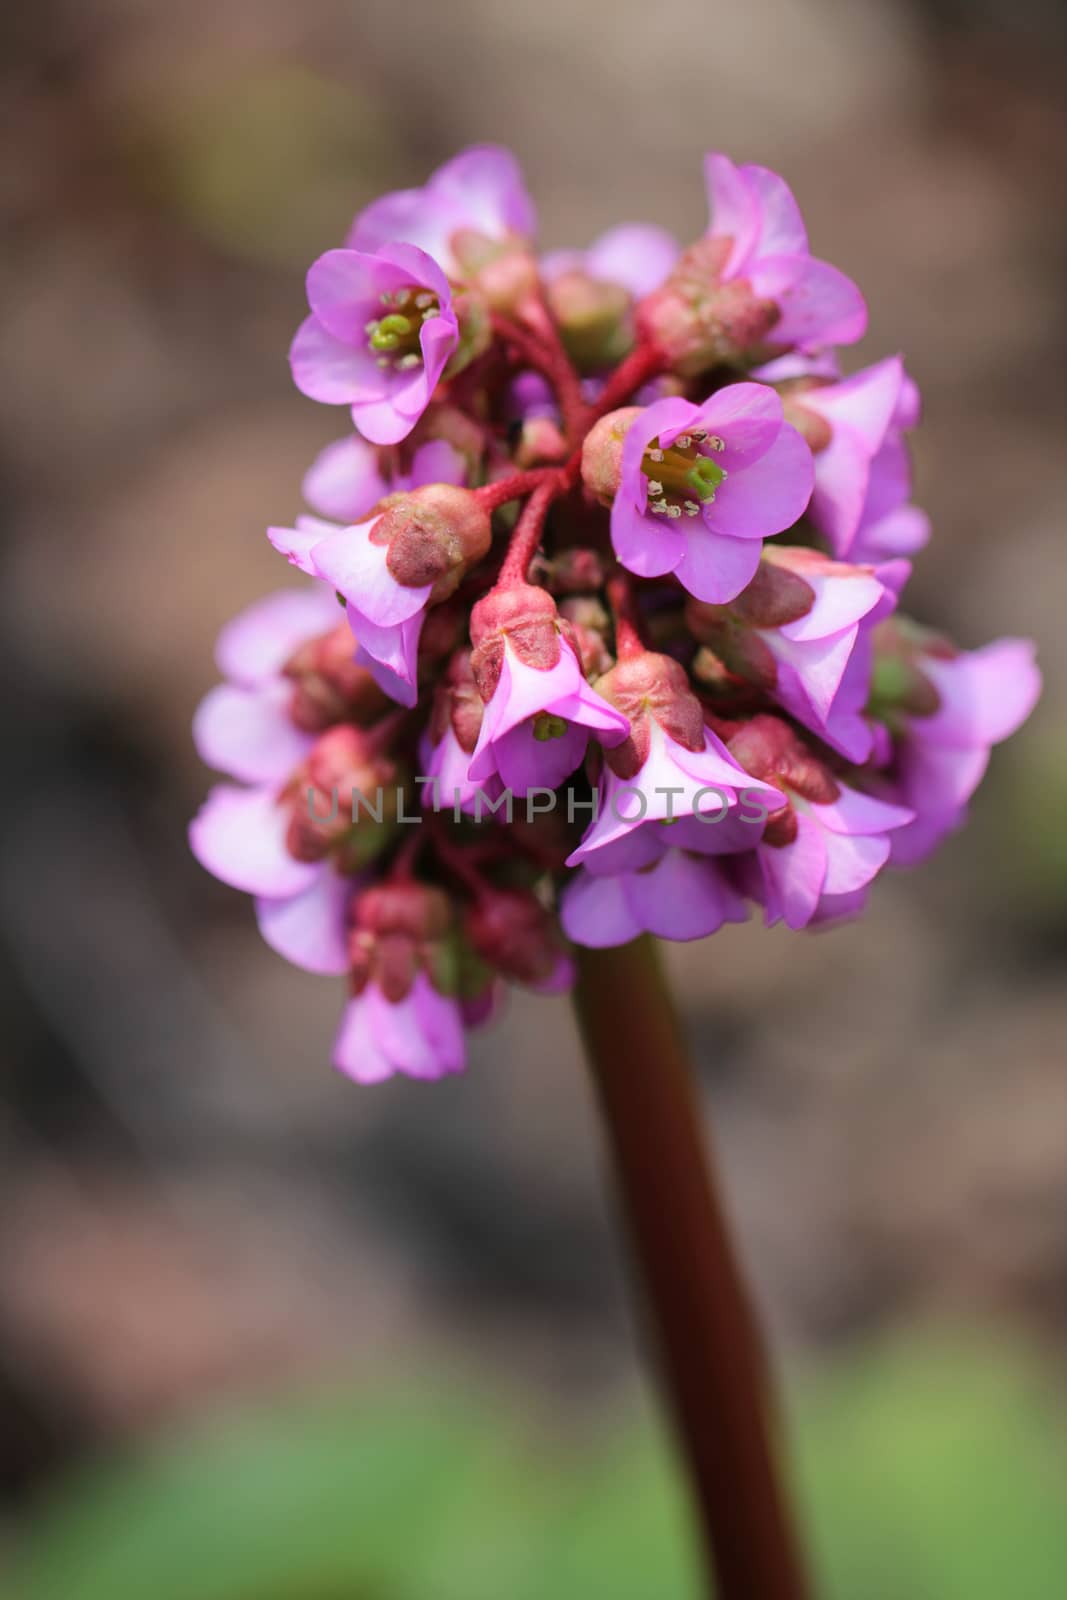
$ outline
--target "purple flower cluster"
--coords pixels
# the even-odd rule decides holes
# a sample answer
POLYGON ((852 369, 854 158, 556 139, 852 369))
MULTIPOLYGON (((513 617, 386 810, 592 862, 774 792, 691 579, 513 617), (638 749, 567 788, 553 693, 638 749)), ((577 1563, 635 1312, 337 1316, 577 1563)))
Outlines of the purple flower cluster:
POLYGON ((812 256, 795 198, 779 175, 713 154, 705 161, 711 223, 687 248, 650 224, 616 227, 588 248, 536 255, 536 215, 513 156, 477 146, 440 169, 425 186, 376 200, 307 274, 309 312, 290 350, 294 381, 312 399, 349 408, 353 430, 321 451, 303 479, 308 512, 268 536, 303 578, 232 620, 218 641, 222 678, 197 711, 193 733, 203 760, 225 774, 190 827, 196 857, 221 880, 252 895, 265 940, 308 971, 347 976, 350 991, 333 1058, 355 1080, 440 1077, 465 1065, 465 1030, 493 1014, 506 981, 553 993, 572 981, 571 945, 618 945, 643 932, 689 941, 762 910, 766 923, 812 929, 859 913, 881 868, 918 862, 962 822, 993 747, 1026 720, 1041 687, 1031 645, 1012 638, 967 653, 904 614, 900 597, 930 526, 912 500, 906 433, 919 420, 918 392, 898 356, 843 375, 837 352, 866 331, 862 294, 838 269, 812 256))

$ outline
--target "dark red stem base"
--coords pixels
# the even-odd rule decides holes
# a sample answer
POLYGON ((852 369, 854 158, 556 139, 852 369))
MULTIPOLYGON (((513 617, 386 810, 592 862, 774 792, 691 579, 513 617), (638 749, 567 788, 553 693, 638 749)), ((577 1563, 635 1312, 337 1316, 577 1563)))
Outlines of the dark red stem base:
POLYGON ((701 1137, 700 1118, 678 1024, 653 941, 646 936, 614 950, 580 950, 576 1009, 607 1130, 612 1161, 673 1420, 689 1472, 705 1549, 709 1595, 721 1600, 809 1600, 810 1595, 776 1468, 769 1424, 764 1362, 759 1337, 701 1137))

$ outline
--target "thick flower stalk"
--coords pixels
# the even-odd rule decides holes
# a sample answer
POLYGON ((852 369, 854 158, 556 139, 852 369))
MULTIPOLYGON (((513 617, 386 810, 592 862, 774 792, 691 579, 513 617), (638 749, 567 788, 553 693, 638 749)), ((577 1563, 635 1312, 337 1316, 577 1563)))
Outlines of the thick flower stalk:
POLYGON ((713 153, 705 160, 710 221, 688 246, 648 224, 621 225, 585 248, 537 256, 535 211, 512 155, 480 146, 447 163, 422 187, 377 199, 308 271, 308 311, 289 352, 295 384, 312 399, 346 409, 352 426, 310 464, 302 486, 309 510, 268 536, 299 574, 296 586, 254 606, 224 629, 217 658, 225 680, 198 710, 194 732, 204 760, 227 775, 191 825, 192 848, 209 871, 252 896, 265 939, 296 965, 349 980, 334 1065, 357 1082, 438 1077, 464 1068, 466 1030, 493 1015, 507 982, 555 993, 574 978, 573 946, 604 950, 648 933, 688 941, 755 914, 799 932, 859 914, 882 870, 917 862, 962 822, 993 747, 1025 721, 1040 691, 1032 646, 1011 638, 968 652, 908 618, 904 589, 930 524, 913 502, 906 433, 919 419, 919 392, 896 355, 845 375, 839 353, 866 331, 865 300, 844 272, 812 255, 798 205, 781 176, 713 153))

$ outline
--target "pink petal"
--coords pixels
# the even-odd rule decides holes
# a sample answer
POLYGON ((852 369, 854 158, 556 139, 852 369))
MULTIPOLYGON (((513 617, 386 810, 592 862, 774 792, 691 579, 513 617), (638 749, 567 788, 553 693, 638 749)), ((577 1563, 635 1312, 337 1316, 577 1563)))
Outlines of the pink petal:
POLYGON ((912 721, 913 731, 926 743, 939 743, 959 747, 994 744, 1008 737, 1027 719, 1041 692, 1042 682, 1032 641, 1019 638, 1005 638, 951 660, 924 658, 922 667, 942 698, 941 708, 933 716, 912 721))
POLYGON ((835 834, 873 835, 889 831, 907 824, 913 819, 913 812, 906 807, 896 805, 842 784, 838 799, 830 804, 818 805, 813 808, 822 826, 835 834))
POLYGON ((761 844, 757 852, 768 893, 768 923, 783 919, 788 927, 795 930, 806 926, 815 911, 827 872, 827 851, 821 827, 812 818, 801 813, 797 817, 798 829, 796 840, 780 848, 761 844))
POLYGON ((801 398, 801 404, 822 416, 835 426, 847 426, 860 440, 868 456, 872 458, 882 445, 894 416, 904 377, 902 361, 898 355, 877 363, 831 385, 807 391, 801 398))
POLYGON ((645 514, 619 494, 611 507, 611 537, 616 556, 627 569, 639 576, 647 578, 662 576, 676 569, 686 550, 687 538, 680 526, 645 514))
POLYGON ((414 706, 417 701, 417 665, 419 641, 426 611, 420 611, 395 627, 380 627, 349 608, 349 621, 357 637, 356 662, 368 667, 380 688, 401 705, 414 706))
POLYGON ((712 458, 730 472, 753 465, 769 451, 780 435, 783 419, 782 401, 776 391, 764 384, 746 382, 729 385, 715 393, 678 426, 667 430, 670 443, 681 432, 700 426, 721 437, 726 447, 712 458))
MULTIPOLYGON (((308 516, 299 516, 295 527, 291 528, 271 526, 267 530, 268 539, 275 549, 286 556, 291 565, 310 576, 319 577, 313 558, 313 550, 323 539, 338 531, 337 524, 308 516)), ((327 587, 323 586, 324 592, 329 592, 327 587)))
POLYGON ((317 511, 346 525, 359 522, 390 489, 379 469, 377 452, 365 440, 351 434, 327 446, 320 452, 303 478, 302 497, 317 511))
POLYGON ((303 760, 314 742, 313 737, 296 727, 288 714, 293 692, 291 683, 283 679, 250 688, 222 683, 209 692, 197 708, 192 725, 194 743, 204 763, 246 783, 282 783, 303 760))
POLYGON ((775 344, 799 346, 805 348, 827 344, 850 344, 863 337, 867 326, 867 308, 862 295, 856 285, 836 268, 818 259, 781 256, 761 259, 749 274, 756 295, 776 300, 783 313, 770 334, 775 344))
POLYGON ((827 852, 827 869, 822 892, 829 895, 852 894, 870 883, 889 858, 890 840, 884 835, 851 836, 843 834, 828 833, 824 836, 827 852))
POLYGON ((636 299, 649 294, 667 277, 680 253, 680 247, 672 235, 655 225, 634 223, 620 225, 601 235, 585 254, 583 267, 594 278, 623 285, 636 299))
POLYGON ((660 863, 647 871, 630 875, 625 880, 625 893, 627 904, 644 930, 672 940, 685 941, 708 936, 727 922, 744 922, 748 916, 747 904, 728 882, 714 861, 696 858, 676 849, 667 851, 660 863))
POLYGON ((288 807, 278 804, 273 787, 239 788, 227 784, 214 787, 189 828, 190 847, 200 864, 226 884, 249 893, 277 898, 297 894, 308 888, 323 869, 321 865, 296 861, 284 846, 291 816, 288 807))
POLYGON ((753 580, 760 563, 761 543, 758 539, 733 537, 710 530, 701 518, 695 518, 686 522, 685 549, 674 570, 679 581, 698 599, 721 605, 736 597, 753 580))
MULTIPOLYGON (((410 618, 423 608, 432 588, 430 584, 409 588, 398 583, 387 566, 388 546, 374 542, 370 536, 377 523, 376 519, 340 530, 316 545, 313 554, 314 563, 321 576, 346 598, 359 616, 379 627, 394 627, 410 618)), ((354 625, 359 636, 357 621, 354 625)))
POLYGON ((435 201, 445 200, 456 209, 456 226, 466 226, 498 239, 510 231, 530 238, 536 233, 536 213, 516 157, 505 147, 489 144, 470 147, 437 170, 427 186, 435 201))
POLYGON ((769 449, 752 464, 734 472, 717 488, 714 501, 704 506, 701 517, 710 531, 738 538, 768 537, 790 527, 803 513, 811 496, 814 483, 814 469, 811 451, 799 433, 788 424, 783 424, 777 437, 769 449))
POLYGON ((365 338, 359 347, 343 342, 330 333, 315 315, 311 315, 300 326, 290 348, 289 357, 293 379, 298 389, 310 398, 326 403, 345 404, 358 400, 365 401, 382 393, 383 375, 366 347, 365 338))
POLYGON ((338 621, 338 607, 334 595, 324 584, 274 592, 247 607, 223 627, 216 642, 215 659, 223 676, 238 683, 251 686, 279 673, 293 652, 303 643, 329 630, 338 621))
POLYGON ((443 483, 459 486, 466 484, 468 474, 467 461, 463 454, 443 439, 434 439, 420 446, 415 453, 412 466, 411 488, 438 483, 443 483))
POLYGON ((345 915, 356 881, 341 876, 325 866, 305 892, 286 899, 259 898, 256 902, 256 914, 261 934, 266 943, 282 957, 306 971, 324 975, 341 975, 347 971, 349 963, 345 915))
POLYGON ((364 1084, 378 1083, 393 1076, 395 1069, 378 1045, 368 1012, 366 999, 368 991, 346 1004, 333 1050, 333 1065, 355 1081, 364 1084))
POLYGON ((739 169, 749 189, 755 196, 759 217, 758 238, 754 253, 757 258, 772 255, 802 255, 808 252, 808 238, 799 208, 790 188, 781 176, 762 166, 746 164, 739 169))
POLYGON ((723 270, 723 278, 738 276, 758 238, 760 216, 755 188, 743 174, 724 154, 711 153, 705 156, 704 167, 710 217, 708 233, 711 237, 732 239, 733 245, 723 270))
POLYGON ((624 888, 626 879, 618 877, 596 877, 581 869, 563 891, 560 906, 561 925, 568 938, 577 944, 592 948, 605 948, 627 943, 643 931, 640 922, 631 909, 624 888))

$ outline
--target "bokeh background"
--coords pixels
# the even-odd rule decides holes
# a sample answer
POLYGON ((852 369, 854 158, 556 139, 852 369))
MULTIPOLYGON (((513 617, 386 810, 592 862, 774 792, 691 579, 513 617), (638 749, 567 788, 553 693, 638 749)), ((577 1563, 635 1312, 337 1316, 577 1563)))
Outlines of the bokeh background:
POLYGON ((862 282, 872 330, 856 360, 902 349, 926 396, 915 466, 937 538, 918 561, 912 608, 972 646, 1003 632, 1038 636, 1047 694, 1030 726, 995 758, 970 826, 925 870, 882 880, 864 924, 812 939, 738 928, 669 953, 738 1230, 784 1375, 792 1463, 825 1591, 836 1600, 1052 1600, 1067 1588, 1067 986, 1064 274, 1064 32, 1055 0, 1006 7, 942 0, 660 0, 659 5, 307 0, 37 0, 1 12, 0 275, 3 765, 0 840, 0 1536, 1 1590, 39 1600, 588 1600, 695 1600, 679 1484, 643 1384, 643 1352, 573 1025, 563 1002, 516 998, 460 1082, 356 1091, 327 1068, 340 990, 287 968, 258 942, 248 902, 207 878, 187 855, 183 829, 210 783, 189 744, 189 716, 213 678, 213 635, 231 612, 286 580, 262 529, 297 512, 301 471, 340 423, 291 388, 284 355, 302 308, 302 271, 376 192, 416 181, 465 142, 498 138, 517 149, 538 200, 546 245, 584 244, 615 219, 647 217, 691 238, 704 226, 700 155, 711 146, 782 169, 802 200, 815 248, 862 282))

